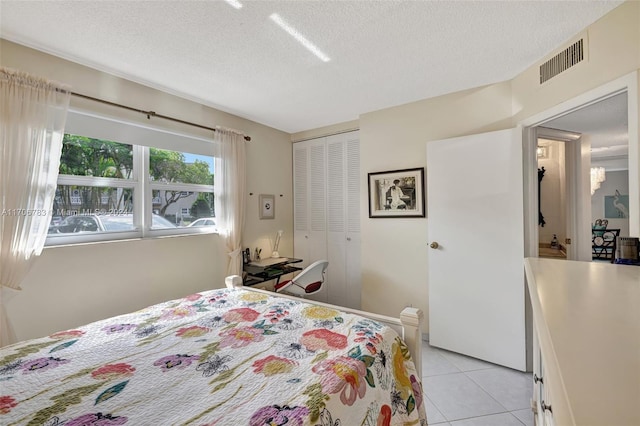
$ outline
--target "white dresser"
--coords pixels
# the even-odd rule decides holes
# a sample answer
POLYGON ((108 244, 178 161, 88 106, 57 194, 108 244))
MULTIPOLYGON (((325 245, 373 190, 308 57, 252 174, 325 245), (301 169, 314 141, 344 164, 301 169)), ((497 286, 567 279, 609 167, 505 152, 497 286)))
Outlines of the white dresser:
POLYGON ((640 267, 634 266, 535 258, 526 258, 525 269, 532 304, 534 325, 534 411, 537 425, 616 426, 640 426, 640 267))

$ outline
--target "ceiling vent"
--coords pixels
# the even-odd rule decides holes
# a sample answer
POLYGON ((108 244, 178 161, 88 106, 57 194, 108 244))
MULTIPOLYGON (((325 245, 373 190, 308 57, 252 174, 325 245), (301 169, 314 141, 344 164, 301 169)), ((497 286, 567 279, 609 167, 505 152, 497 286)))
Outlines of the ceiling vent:
POLYGON ((582 38, 541 65, 540 66, 540 85, 561 73, 583 61, 585 58, 585 45, 584 38, 582 38))

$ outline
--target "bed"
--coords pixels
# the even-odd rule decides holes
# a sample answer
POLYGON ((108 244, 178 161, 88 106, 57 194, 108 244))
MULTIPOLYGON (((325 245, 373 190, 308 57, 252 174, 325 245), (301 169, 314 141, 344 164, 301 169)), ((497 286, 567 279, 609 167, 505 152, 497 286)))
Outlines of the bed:
POLYGON ((415 366, 413 359, 420 359, 420 310, 407 307, 398 320, 242 287, 240 277, 227 277, 226 288, 200 293, 41 338, 22 342, 0 349, 0 425, 78 426, 147 425, 313 425, 330 426, 373 425, 426 425, 419 364, 415 366), (398 326, 403 327, 404 339, 393 329, 398 326))

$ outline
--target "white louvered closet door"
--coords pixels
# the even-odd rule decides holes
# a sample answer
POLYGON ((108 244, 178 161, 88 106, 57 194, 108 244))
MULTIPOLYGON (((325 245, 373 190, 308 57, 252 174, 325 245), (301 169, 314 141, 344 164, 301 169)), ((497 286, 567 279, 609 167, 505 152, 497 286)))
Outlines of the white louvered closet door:
POLYGON ((346 142, 346 159, 345 166, 347 170, 346 192, 347 196, 346 209, 347 222, 346 237, 347 244, 346 255, 346 270, 347 296, 348 306, 357 309, 361 309, 361 254, 360 201, 360 146, 358 132, 348 133, 348 138, 346 142))
POLYGON ((360 308, 360 239, 359 194, 360 190, 359 163, 359 143, 357 131, 333 136, 327 138, 327 235, 329 267, 328 272, 328 299, 329 303, 356 308, 360 308))
MULTIPOLYGON (((295 143, 293 147, 294 171, 294 256, 303 259, 300 267, 305 267, 318 260, 327 258, 326 215, 326 150, 324 138, 295 143)), ((326 302, 328 291, 326 287, 322 291, 310 297, 312 299, 326 302)))
POLYGON ((342 134, 303 142, 294 143, 294 227, 295 231, 294 244, 295 256, 303 258, 306 265, 321 259, 327 259, 329 263, 325 299, 318 299, 334 304, 356 308, 360 308, 361 291, 360 276, 360 156, 358 132, 350 132, 342 134))

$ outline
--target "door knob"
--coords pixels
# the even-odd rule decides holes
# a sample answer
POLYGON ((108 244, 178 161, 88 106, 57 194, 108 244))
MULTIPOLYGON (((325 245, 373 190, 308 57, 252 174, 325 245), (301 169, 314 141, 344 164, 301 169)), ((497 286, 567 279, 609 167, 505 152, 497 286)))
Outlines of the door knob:
POLYGON ((430 248, 435 249, 437 249, 439 246, 440 245, 436 242, 432 242, 430 245, 430 248))

